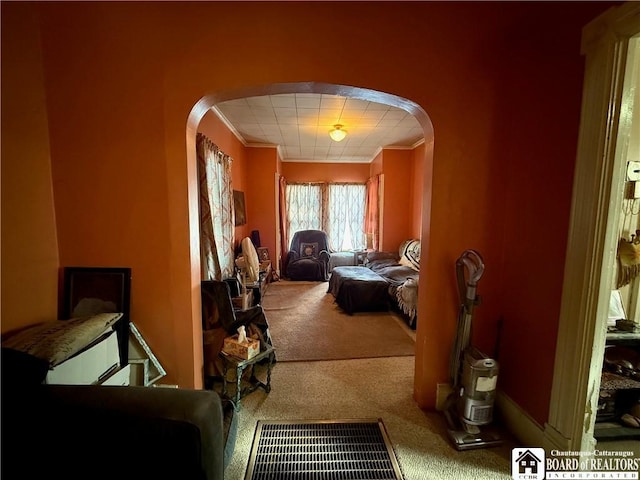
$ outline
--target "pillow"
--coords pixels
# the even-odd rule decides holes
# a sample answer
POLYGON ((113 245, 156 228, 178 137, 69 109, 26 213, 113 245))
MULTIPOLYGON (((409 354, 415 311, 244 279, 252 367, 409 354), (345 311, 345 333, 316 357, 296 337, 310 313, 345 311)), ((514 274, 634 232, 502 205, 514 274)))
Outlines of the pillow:
POLYGON ((26 353, 47 361, 50 368, 58 365, 79 351, 98 338, 122 317, 123 313, 102 313, 89 317, 84 317, 67 320, 58 320, 41 323, 25 329, 9 337, 2 342, 2 346, 26 353))
POLYGON ((309 257, 317 258, 318 254, 318 243, 317 242, 313 243, 300 243, 300 255, 302 258, 309 257))
POLYGON ((419 272, 420 266, 420 241, 415 239, 406 240, 406 241, 402 243, 399 249, 399 253, 400 257, 399 264, 409 267, 419 272))

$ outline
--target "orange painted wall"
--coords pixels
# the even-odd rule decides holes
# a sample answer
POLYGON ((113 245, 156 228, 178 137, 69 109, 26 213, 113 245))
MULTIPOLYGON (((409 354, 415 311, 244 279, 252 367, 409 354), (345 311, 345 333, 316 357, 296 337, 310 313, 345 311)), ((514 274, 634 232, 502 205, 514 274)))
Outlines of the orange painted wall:
POLYGON ((412 207, 411 222, 411 238, 421 239, 421 234, 423 206, 424 180, 425 147, 424 143, 411 150, 412 175, 411 180, 411 203, 412 207))
POLYGON ((412 150, 383 149, 382 156, 382 171, 384 175, 383 237, 379 248, 384 251, 397 251, 402 242, 412 237, 413 198, 412 194, 413 186, 413 167, 412 150))
POLYGON ((276 234, 276 207, 277 197, 276 176, 278 165, 277 149, 273 147, 260 148, 251 146, 247 151, 247 164, 246 189, 245 193, 247 205, 247 222, 249 231, 258 230, 260 234, 261 246, 269 249, 273 266, 277 264, 275 256, 277 239, 276 234))
POLYGON ((383 154, 382 149, 374 158, 370 163, 370 167, 369 176, 374 176, 383 173, 383 165, 382 158, 383 160, 382 152, 383 154))
MULTIPOLYGON (((451 268, 464 247, 482 250, 488 267, 480 288, 483 299, 475 328, 479 345, 489 350, 495 342, 497 317, 504 316, 504 335, 512 345, 500 351, 504 367, 499 387, 542 425, 545 421, 558 314, 568 217, 566 202, 570 198, 584 63, 579 52, 581 27, 612 4, 589 2, 438 3, 434 2, 342 2, 339 22, 324 2, 44 2, 37 4, 41 28, 24 32, 42 35, 42 53, 60 259, 61 264, 131 265, 134 270, 132 316, 176 383, 184 386, 201 385, 198 279, 193 274, 197 248, 193 223, 195 175, 185 132, 189 112, 200 99, 211 93, 279 82, 315 81, 358 86, 409 98, 427 110, 436 131, 433 162, 423 167, 432 174, 431 211, 423 213, 422 232, 429 237, 427 259, 422 265, 414 395, 419 405, 428 409, 435 404, 435 384, 446 381, 458 301, 451 268), (513 282, 524 251, 534 255, 536 261, 524 288, 513 282), (518 193, 518 180, 544 170, 545 189, 535 190, 533 180, 523 196, 518 193), (341 41, 343 55, 337 57, 325 46, 328 26, 341 41), (515 349, 520 332, 541 334, 529 348, 515 349), (386 35, 371 27, 385 18, 386 35), (528 232, 543 221, 545 234, 528 232), (234 48, 216 48, 221 37, 234 48), (519 36, 520 31, 536 31, 544 35, 519 36), (547 357, 541 362, 530 361, 541 353, 547 357)), ((278 169, 276 153, 270 161, 269 174, 278 169)), ((253 187, 247 170, 246 191, 253 187)), ((19 8, 3 2, 3 10, 19 8)))
POLYGON ((282 174, 288 182, 347 182, 364 183, 369 177, 369 164, 365 163, 351 163, 347 164, 325 163, 301 162, 282 162, 282 174))
POLYGON ((3 332, 29 324, 58 318, 58 249, 51 175, 49 140, 39 33, 36 28, 37 20, 33 7, 25 3, 7 10, 2 6, 2 68, 1 72, 2 102, 2 119, 1 230, 2 257, 1 296, 1 327, 3 332))

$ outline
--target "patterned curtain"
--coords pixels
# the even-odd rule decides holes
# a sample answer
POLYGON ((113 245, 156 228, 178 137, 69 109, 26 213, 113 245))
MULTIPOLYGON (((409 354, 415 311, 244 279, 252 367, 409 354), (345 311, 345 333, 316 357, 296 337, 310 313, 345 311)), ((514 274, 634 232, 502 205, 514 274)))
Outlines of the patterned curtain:
POLYGON ((367 198, 366 203, 365 226, 366 248, 377 250, 379 245, 379 201, 380 175, 376 175, 368 180, 366 184, 367 198))
POLYGON ((321 188, 320 184, 287 184, 286 190, 287 234, 288 232, 287 245, 290 245, 291 239, 296 231, 311 229, 322 230, 321 220, 323 215, 322 212, 322 201, 321 188))
POLYGON ((284 177, 280 175, 279 182, 279 195, 280 233, 281 252, 280 265, 280 271, 284 273, 284 266, 286 263, 290 244, 288 231, 289 231, 286 196, 287 183, 284 177))
POLYGON ((364 248, 365 244, 365 220, 366 186, 362 184, 326 184, 322 183, 288 184, 281 178, 281 188, 284 188, 286 200, 285 207, 281 212, 284 224, 282 231, 287 243, 287 251, 294 233, 301 230, 314 229, 326 231, 329 241, 329 246, 332 251, 341 251, 364 248))
POLYGON ((364 184, 329 184, 327 193, 328 203, 328 217, 324 227, 329 239, 330 247, 333 251, 345 251, 353 249, 362 249, 365 245, 365 233, 364 229, 366 188, 364 184))
POLYGON ((232 276, 234 271, 234 227, 233 194, 231 183, 231 169, 232 159, 224 153, 204 135, 197 133, 196 148, 198 161, 200 221, 200 243, 202 280, 221 280, 232 276))

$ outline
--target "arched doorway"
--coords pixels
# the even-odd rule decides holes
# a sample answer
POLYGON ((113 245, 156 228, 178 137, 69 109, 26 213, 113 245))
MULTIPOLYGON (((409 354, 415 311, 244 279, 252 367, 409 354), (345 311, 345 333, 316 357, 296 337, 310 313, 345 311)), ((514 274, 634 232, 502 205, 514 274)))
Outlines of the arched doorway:
MULTIPOLYGON (((425 256, 428 249, 428 236, 423 232, 429 232, 428 221, 430 214, 429 210, 431 190, 431 178, 433 155, 433 126, 429 117, 422 107, 410 100, 391 94, 359 87, 311 82, 285 83, 242 88, 209 94, 203 97, 195 104, 190 113, 187 124, 187 161, 195 169, 196 160, 195 145, 195 137, 199 123, 209 109, 217 103, 241 98, 268 95, 303 93, 330 94, 379 103, 402 109, 414 116, 422 128, 425 146, 424 152, 424 177, 422 181, 422 255, 425 256)), ((198 226, 198 210, 192 203, 189 213, 189 221, 192 226, 198 226)), ((192 262, 192 278, 200 278, 199 259, 194 258, 192 262)), ((416 353, 416 366, 424 364, 421 360, 422 351, 417 344, 416 353)), ((197 197, 197 192, 189 191, 190 198, 197 197)), ((197 185, 190 183, 191 190, 196 189, 197 185)), ((194 332, 194 338, 197 339, 201 333, 194 332)), ((200 255, 195 248, 192 255, 200 255)), ((195 365, 196 371, 199 371, 201 366, 195 365)), ((195 302, 199 304, 199 299, 193 297, 195 302)), ((197 321, 193 325, 197 330, 197 321)), ((194 345, 196 351, 199 345, 194 345)))

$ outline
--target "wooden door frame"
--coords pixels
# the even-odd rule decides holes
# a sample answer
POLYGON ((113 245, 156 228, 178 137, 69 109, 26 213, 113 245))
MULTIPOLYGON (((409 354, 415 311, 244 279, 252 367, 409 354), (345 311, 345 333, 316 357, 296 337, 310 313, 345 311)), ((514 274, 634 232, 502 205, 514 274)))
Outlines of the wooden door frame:
POLYGON ((572 204, 561 309, 548 421, 544 429, 544 445, 546 449, 592 451, 596 444, 593 434, 596 415, 606 335, 606 323, 611 287, 614 279, 617 241, 617 231, 624 180, 624 160, 615 155, 622 93, 629 39, 640 33, 640 3, 630 2, 612 8, 584 27, 582 39, 582 53, 585 57, 585 78, 583 92, 581 120, 572 199, 572 204))

